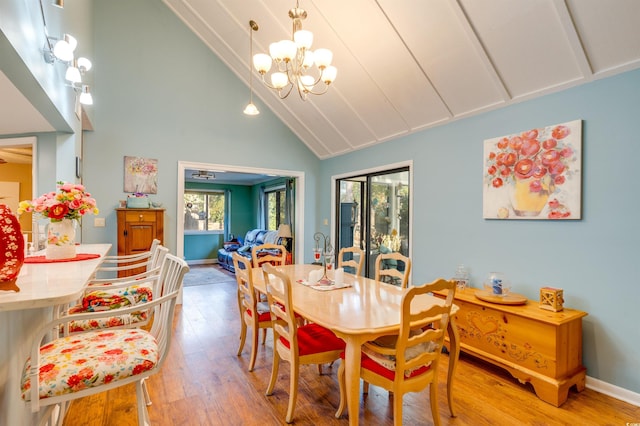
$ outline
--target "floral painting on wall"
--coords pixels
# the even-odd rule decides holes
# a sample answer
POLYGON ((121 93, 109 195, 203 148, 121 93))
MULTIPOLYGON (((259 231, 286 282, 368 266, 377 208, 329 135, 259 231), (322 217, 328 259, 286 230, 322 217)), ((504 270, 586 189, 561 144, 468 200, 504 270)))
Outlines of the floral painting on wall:
POLYGON ((483 219, 581 219, 581 177, 582 119, 541 128, 531 129, 520 133, 484 140, 484 166, 483 219))
POLYGON ((139 157, 124 156, 124 192, 147 194, 157 194, 157 159, 151 159, 139 157))

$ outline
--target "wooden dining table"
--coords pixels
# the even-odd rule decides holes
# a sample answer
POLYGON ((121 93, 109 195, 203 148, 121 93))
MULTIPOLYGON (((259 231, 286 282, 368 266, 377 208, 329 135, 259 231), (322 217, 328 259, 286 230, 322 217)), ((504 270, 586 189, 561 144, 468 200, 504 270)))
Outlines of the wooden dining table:
MULTIPOLYGON (((292 283, 293 304, 295 311, 306 319, 329 329, 346 342, 345 356, 346 394, 350 425, 357 425, 359 421, 359 404, 361 353, 362 344, 384 335, 398 334, 400 325, 401 299, 406 290, 396 286, 378 282, 372 279, 345 273, 344 282, 348 287, 329 290, 322 290, 300 283, 309 277, 309 273, 322 266, 303 264, 296 264, 276 267, 288 275, 292 283)), ((455 417, 452 396, 452 384, 460 349, 460 342, 453 314, 458 307, 453 306, 447 329, 450 346, 450 356, 447 379, 447 396, 451 415, 455 417)), ((412 307, 424 309, 435 304, 442 305, 444 300, 430 295, 424 295, 415 298, 412 307)), ((253 268, 254 287, 260 292, 267 293, 261 268, 253 268)), ((333 271, 328 271, 328 277, 333 279, 333 271)))

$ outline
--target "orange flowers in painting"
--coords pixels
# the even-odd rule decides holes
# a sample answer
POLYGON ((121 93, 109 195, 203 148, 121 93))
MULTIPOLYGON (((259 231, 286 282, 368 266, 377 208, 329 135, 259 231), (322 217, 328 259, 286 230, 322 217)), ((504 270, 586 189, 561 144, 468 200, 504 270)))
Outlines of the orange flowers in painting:
POLYGON ((485 207, 485 218, 539 218, 558 219, 579 217, 579 213, 574 215, 573 210, 579 210, 580 188, 580 163, 581 121, 577 121, 540 128, 536 128, 511 135, 485 141, 485 207), (564 188, 570 181, 570 188, 564 188))
POLYGON ((530 184, 530 191, 539 192, 542 187, 542 179, 546 176, 550 177, 551 183, 555 185, 562 185, 565 181, 564 173, 567 169, 567 161, 573 157, 574 153, 571 147, 563 145, 561 141, 570 134, 570 130, 565 126, 559 125, 552 129, 550 137, 539 133, 538 129, 534 129, 515 136, 502 138, 497 144, 498 151, 491 151, 488 158, 488 165, 487 174, 493 177, 492 186, 497 188, 502 186, 508 180, 514 178, 524 179, 534 177, 530 184), (540 137, 547 137, 541 142, 540 137))

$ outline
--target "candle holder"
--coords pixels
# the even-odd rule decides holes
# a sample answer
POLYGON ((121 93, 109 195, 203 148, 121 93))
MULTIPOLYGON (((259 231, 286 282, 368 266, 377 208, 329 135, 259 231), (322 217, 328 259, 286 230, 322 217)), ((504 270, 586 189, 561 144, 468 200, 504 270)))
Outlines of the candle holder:
POLYGON ((333 255, 333 248, 330 241, 329 237, 320 232, 316 232, 314 235, 315 244, 314 253, 314 257, 317 262, 321 257, 323 268, 323 274, 318 283, 330 285, 332 282, 327 276, 327 265, 331 259, 333 255))

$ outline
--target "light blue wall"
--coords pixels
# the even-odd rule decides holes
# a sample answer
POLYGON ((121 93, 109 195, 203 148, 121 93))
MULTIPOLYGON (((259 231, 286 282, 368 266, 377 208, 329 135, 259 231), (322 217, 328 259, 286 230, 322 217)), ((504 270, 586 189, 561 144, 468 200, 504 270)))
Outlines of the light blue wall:
POLYGON ((319 180, 324 183, 320 197, 318 217, 329 217, 330 189, 328 184, 331 176, 405 160, 414 160, 413 283, 424 283, 441 276, 451 277, 460 262, 470 266, 474 286, 478 286, 489 271, 504 271, 514 284, 514 291, 538 301, 540 286, 550 286, 564 288, 565 306, 589 312, 583 322, 584 360, 588 376, 640 393, 640 333, 636 314, 640 291, 640 227, 637 222, 640 209, 640 180, 635 172, 640 156, 640 71, 634 71, 466 119, 336 158, 323 161, 319 180), (583 119, 583 164, 582 221, 503 221, 482 219, 483 140, 576 119, 583 119))
MULTIPOLYGON (((83 56, 93 59, 91 24, 93 2, 81 0, 69 0, 64 10, 52 6, 50 2, 43 2, 43 12, 41 11, 39 1, 27 2, 16 0, 5 0, 0 3, 0 69, 33 105, 55 130, 45 134, 28 133, 20 136, 38 135, 38 161, 42 164, 46 164, 46 170, 38 174, 36 185, 38 193, 54 190, 56 181, 75 182, 75 158, 82 155, 81 147, 82 121, 76 113, 76 92, 69 87, 65 78, 66 65, 58 61, 52 64, 46 63, 43 56, 43 50, 46 40, 42 13, 47 25, 47 33, 50 37, 59 38, 66 32, 77 38, 76 57, 83 56)), ((85 83, 91 84, 92 73, 90 72, 83 77, 85 83)))
MULTIPOLYGON (((86 134, 84 148, 84 183, 99 201, 99 206, 107 224, 106 228, 83 227, 83 242, 116 242, 116 218, 114 210, 119 200, 127 196, 123 191, 123 156, 138 156, 158 159, 158 193, 152 197, 166 207, 165 242, 173 252, 176 247, 176 215, 176 206, 178 161, 201 162, 306 172, 306 211, 314 212, 316 185, 314 177, 319 169, 319 160, 265 106, 258 104, 261 115, 249 117, 241 113, 248 100, 249 89, 162 3, 156 0, 111 0, 94 2, 95 70, 94 99, 94 132, 86 134)), ((311 213, 307 219, 307 234, 312 234, 315 217, 311 213)))
MULTIPOLYGON (((240 113, 247 100, 248 89, 158 0, 119 0, 101 1, 67 0, 67 5, 93 4, 94 105, 91 110, 95 132, 86 134, 84 146, 84 183, 97 199, 108 227, 95 229, 91 218, 83 224, 83 242, 116 242, 115 206, 123 196, 123 157, 127 155, 155 158, 159 161, 158 194, 153 197, 167 207, 166 244, 174 251, 176 246, 177 164, 178 160, 305 171, 305 237, 309 242, 315 230, 329 231, 321 223, 323 218, 330 218, 330 178, 334 175, 414 159, 413 279, 416 284, 452 274, 458 262, 470 265, 474 286, 491 270, 503 270, 513 281, 516 291, 537 300, 539 287, 549 285, 564 288, 567 306, 589 312, 584 321, 584 360, 589 376, 640 393, 640 338, 635 313, 640 294, 638 283, 640 227, 636 224, 640 203, 635 167, 639 154, 640 71, 635 71, 428 130, 344 156, 321 162, 260 103, 261 115, 249 118, 240 113), (483 139, 576 119, 583 119, 583 219, 579 221, 490 221, 482 219, 482 143, 483 139)), ((61 75, 40 77, 42 73, 60 73, 44 67, 16 34, 31 27, 39 34, 35 2, 26 8, 26 2, 14 0, 0 4, 0 65, 12 79, 19 79, 26 67, 46 90, 55 99, 49 88, 61 75), (6 40, 17 44, 8 50, 6 40)), ((22 80, 17 85, 59 129, 77 127, 66 103, 56 108, 36 102, 43 94, 22 80)), ((73 158, 65 158, 41 168, 47 176, 67 176, 73 168, 73 158)), ((41 139, 68 153, 65 137, 45 135, 41 139)), ((47 161, 53 162, 58 154, 47 144, 47 161)))

